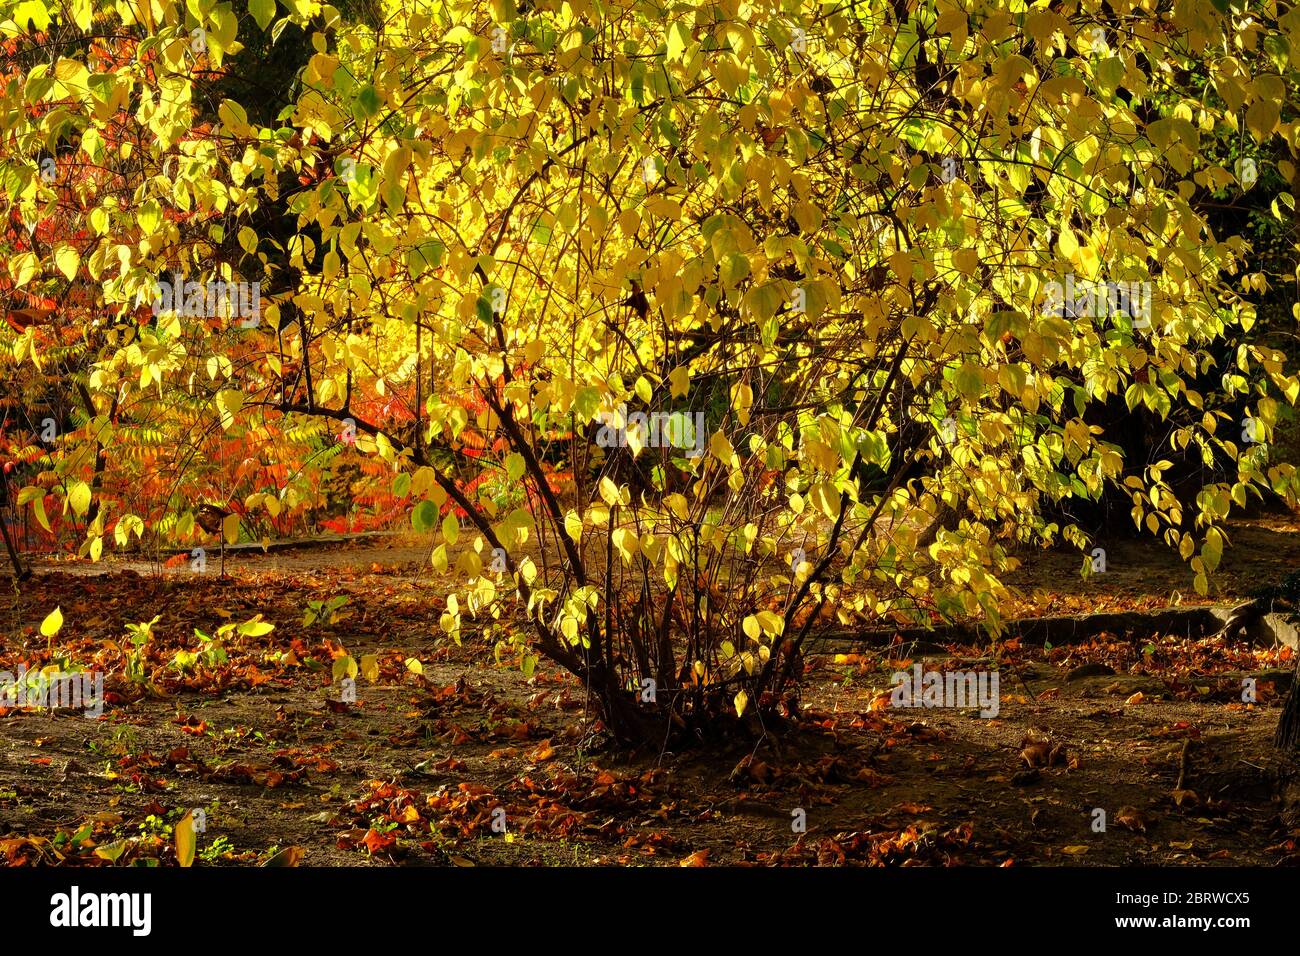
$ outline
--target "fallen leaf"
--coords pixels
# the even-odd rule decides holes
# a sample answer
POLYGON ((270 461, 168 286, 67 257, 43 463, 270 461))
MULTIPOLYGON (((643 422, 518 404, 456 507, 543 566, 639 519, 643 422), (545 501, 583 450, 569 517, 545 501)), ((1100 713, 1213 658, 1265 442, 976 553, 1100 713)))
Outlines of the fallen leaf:
POLYGON ((281 850, 261 865, 268 868, 277 867, 297 867, 305 852, 304 847, 290 846, 281 850))
POLYGON ((895 809, 899 812, 911 814, 919 814, 927 812, 933 809, 931 806, 917 803, 907 802, 899 804, 895 809))
POLYGON ((175 827, 176 856, 180 867, 187 868, 191 866, 195 855, 196 843, 194 824, 191 811, 187 811, 175 827))
POLYGON ((534 749, 529 752, 528 757, 530 761, 538 763, 550 760, 555 756, 555 752, 548 738, 537 745, 534 749))
POLYGON ((1145 833, 1149 822, 1148 817, 1135 807, 1129 806, 1122 806, 1116 814, 1116 822, 1128 829, 1145 833))
POLYGON ((1068 762, 1065 745, 1053 741, 1026 737, 1021 743, 1021 756, 1029 768, 1049 767, 1055 764, 1068 762))

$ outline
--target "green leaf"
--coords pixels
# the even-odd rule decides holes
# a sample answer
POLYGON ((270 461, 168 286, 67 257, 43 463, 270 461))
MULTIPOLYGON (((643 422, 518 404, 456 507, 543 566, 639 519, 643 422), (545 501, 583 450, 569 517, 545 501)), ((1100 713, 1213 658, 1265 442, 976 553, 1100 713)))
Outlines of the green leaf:
POLYGON ((418 278, 431 269, 441 265, 446 249, 442 242, 432 239, 423 242, 408 251, 406 257, 407 267, 411 274, 412 278, 418 278))
POLYGON ((1216 528, 1211 527, 1206 532, 1205 542, 1202 551, 1202 556, 1206 570, 1211 573, 1217 569, 1223 553, 1223 540, 1221 532, 1216 528))
POLYGON ((771 281, 753 287, 743 297, 742 308, 760 322, 772 319, 789 297, 786 291, 786 283, 782 281, 771 281))
POLYGON ((372 84, 366 84, 360 88, 356 97, 356 103, 365 119, 374 118, 380 111, 383 104, 378 92, 372 84))
POLYGON ((953 383, 959 395, 970 400, 976 400, 981 396, 984 386, 984 379, 981 367, 973 361, 966 361, 956 372, 953 379, 953 383))
POLYGON ((411 518, 411 523, 414 530, 421 533, 427 532, 433 528, 437 520, 438 510, 435 504, 428 500, 419 502, 413 510, 411 518))

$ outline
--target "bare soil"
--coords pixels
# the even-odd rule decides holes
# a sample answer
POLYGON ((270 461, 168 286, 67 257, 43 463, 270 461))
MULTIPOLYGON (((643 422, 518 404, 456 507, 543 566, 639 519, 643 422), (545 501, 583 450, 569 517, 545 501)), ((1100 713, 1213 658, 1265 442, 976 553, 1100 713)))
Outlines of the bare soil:
MULTIPOLYGON (((34 579, 0 599, 0 670, 64 659, 108 674, 109 707, 97 721, 75 713, 0 708, 0 858, 16 865, 176 865, 176 825, 185 811, 204 810, 197 865, 547 865, 882 864, 933 865, 1294 864, 1300 861, 1300 826, 1287 797, 1288 770, 1270 744, 1294 664, 1289 650, 1173 637, 1110 635, 1067 647, 987 646, 845 647, 808 658, 804 722, 797 732, 718 747, 624 755, 607 747, 579 684, 544 661, 529 678, 476 634, 454 646, 438 628, 443 588, 428 573, 426 547, 397 539, 352 547, 228 555, 227 574, 152 573, 148 564, 43 563, 34 579), (888 706, 891 674, 919 662, 938 670, 987 668, 997 661, 1001 680, 1000 714, 888 706), (199 649, 194 633, 257 614, 276 624, 274 633, 227 641, 225 666, 183 672, 170 664, 177 652, 199 649), (126 625, 155 617, 148 684, 125 681, 126 625), (331 661, 344 650, 356 660, 375 654, 376 678, 357 677, 355 703, 341 701, 331 661), (306 603, 346 594, 345 617, 331 625, 303 626, 306 603), (67 623, 51 642, 36 629, 56 605, 67 623), (1257 702, 1242 702, 1243 679, 1254 677, 1257 702)), ((1213 594, 1198 598, 1179 558, 1149 540, 1109 544, 1106 573, 1083 579, 1077 553, 1034 552, 1012 581, 1019 595, 1011 616, 1230 601, 1300 566, 1300 534, 1285 521, 1238 524, 1213 594)))

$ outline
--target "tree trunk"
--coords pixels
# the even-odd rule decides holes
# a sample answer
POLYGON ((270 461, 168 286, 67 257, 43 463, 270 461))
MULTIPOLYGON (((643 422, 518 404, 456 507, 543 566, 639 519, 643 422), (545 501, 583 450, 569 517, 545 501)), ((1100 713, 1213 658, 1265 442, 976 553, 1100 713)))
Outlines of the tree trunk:
POLYGON ((14 545, 9 532, 8 526, 4 523, 3 516, 0 516, 0 533, 3 537, 3 541, 14 569, 14 576, 17 581, 23 581, 32 574, 30 568, 24 567, 14 545))
POLYGON ((1274 744, 1279 749, 1293 752, 1300 749, 1300 665, 1298 665, 1297 673, 1289 692, 1276 730, 1274 744))

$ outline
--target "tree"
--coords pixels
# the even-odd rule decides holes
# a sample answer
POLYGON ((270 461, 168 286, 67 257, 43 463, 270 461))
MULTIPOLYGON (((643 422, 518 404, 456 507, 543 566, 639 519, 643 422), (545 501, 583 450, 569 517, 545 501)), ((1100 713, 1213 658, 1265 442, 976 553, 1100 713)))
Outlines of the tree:
MULTIPOLYGON (((1251 2, 1249 17, 1215 2, 997 4, 724 2, 705 4, 551 2, 390 4, 368 21, 310 1, 131 5, 61 11, 27 0, 4 4, 0 30, 24 70, 10 78, 0 190, 23 222, 85 224, 82 246, 11 236, 7 270, 16 291, 75 279, 120 314, 160 297, 159 274, 182 274, 184 307, 138 308, 139 329, 92 338, 87 387, 96 416, 62 444, 56 470, 72 509, 109 415, 162 416, 166 435, 206 428, 311 464, 303 429, 352 428, 358 451, 383 465, 416 526, 438 535, 432 563, 465 574, 439 624, 456 641, 471 624, 531 669, 541 653, 584 679, 615 736, 640 741, 793 715, 803 646, 818 621, 979 616, 996 630, 1012 543, 1090 542, 1047 514, 1054 503, 1122 488, 1137 524, 1181 551, 1204 593, 1224 547, 1223 520, 1261 488, 1294 499, 1295 468, 1270 459, 1269 429, 1300 389, 1277 350, 1252 343, 1249 292, 1267 286, 1241 235, 1218 236, 1191 197, 1238 180, 1203 144, 1226 133, 1294 153, 1294 12, 1251 2), (312 44, 292 105, 270 120, 228 97, 205 122, 199 105, 241 55, 242 39, 298 29, 312 44), (1132 460, 1089 416, 1121 400, 1169 430, 1155 460, 1132 460), (259 325, 190 292, 261 277, 259 325), (1231 466, 1183 501, 1165 478, 1176 454, 1231 466), (91 165, 61 192, 40 178, 40 154, 64 144, 91 165), (1250 402, 1246 429, 1223 409, 1227 400, 1250 402), (1196 65, 1215 95, 1184 82, 1196 65)), ((246 496, 247 511, 302 509, 311 494, 274 476, 246 496)), ((148 522, 182 536, 190 531, 171 496, 148 522)), ((127 519, 101 501, 86 542, 127 519)), ((18 361, 40 362, 43 339, 12 335, 18 361)), ((178 467, 173 495, 200 476, 178 467)))

